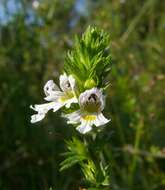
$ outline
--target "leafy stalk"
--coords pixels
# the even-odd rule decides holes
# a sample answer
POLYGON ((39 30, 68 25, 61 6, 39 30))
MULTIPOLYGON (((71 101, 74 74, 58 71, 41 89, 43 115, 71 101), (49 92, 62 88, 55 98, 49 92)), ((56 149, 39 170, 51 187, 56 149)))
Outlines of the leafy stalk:
POLYGON ((88 149, 86 145, 76 138, 75 137, 71 140, 66 142, 67 146, 67 152, 66 152, 62 155, 65 156, 65 160, 60 164, 61 166, 60 171, 62 171, 71 167, 76 164, 77 164, 80 166, 83 176, 84 174, 84 179, 86 183, 90 184, 90 187, 94 188, 98 188, 102 187, 103 188, 109 186, 109 176, 107 170, 108 168, 105 166, 100 162, 99 164, 94 162, 91 157, 88 149))
POLYGON ((89 26, 85 32, 82 36, 82 38, 80 38, 76 36, 75 41, 74 47, 73 47, 72 51, 68 52, 64 66, 64 69, 67 74, 72 74, 75 78, 78 84, 79 88, 79 92, 81 92, 89 88, 96 87, 96 86, 101 87, 105 87, 104 81, 108 74, 110 70, 111 62, 111 57, 109 53, 109 35, 102 30, 98 29, 99 28, 89 26))

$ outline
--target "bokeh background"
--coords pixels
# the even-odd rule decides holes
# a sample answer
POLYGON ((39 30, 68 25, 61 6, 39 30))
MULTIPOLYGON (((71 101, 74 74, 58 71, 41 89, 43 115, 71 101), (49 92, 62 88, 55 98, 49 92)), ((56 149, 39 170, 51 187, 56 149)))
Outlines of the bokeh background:
POLYGON ((100 141, 105 159, 110 165, 111 185, 113 190, 165 190, 165 184, 165 69, 165 1, 161 0, 37 0, 0 0, 0 190, 48 190, 50 186, 56 190, 78 190, 81 185, 82 175, 78 166, 74 167, 63 172, 59 172, 59 163, 64 159, 61 155, 65 150, 64 139, 70 139, 75 131, 72 126, 67 126, 64 120, 59 117, 60 113, 49 113, 42 122, 35 124, 30 124, 30 116, 33 112, 28 105, 43 102, 43 86, 48 79, 53 79, 58 83, 58 77, 63 68, 66 52, 72 48, 75 34, 81 35, 89 25, 97 26, 109 33, 111 41, 110 40, 111 53, 113 61, 109 78, 111 85, 107 91, 107 99, 105 115, 113 119, 100 134, 100 141))

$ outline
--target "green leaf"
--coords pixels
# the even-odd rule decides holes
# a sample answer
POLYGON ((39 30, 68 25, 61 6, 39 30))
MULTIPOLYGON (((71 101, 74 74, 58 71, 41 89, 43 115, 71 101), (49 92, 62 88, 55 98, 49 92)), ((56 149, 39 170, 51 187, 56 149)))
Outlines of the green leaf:
POLYGON ((66 141, 68 151, 62 154, 62 155, 66 157, 64 161, 60 163, 60 171, 62 171, 69 168, 74 165, 88 159, 88 151, 84 144, 82 142, 75 138, 71 138, 73 139, 69 141, 66 141))
POLYGON ((103 82, 109 73, 111 64, 111 57, 109 53, 109 38, 108 34, 98 28, 89 26, 81 38, 80 38, 76 36, 74 46, 71 52, 68 52, 64 66, 64 68, 65 72, 74 76, 78 84, 79 90, 78 88, 79 93, 89 88, 96 86, 100 87, 104 87, 104 82, 103 82))

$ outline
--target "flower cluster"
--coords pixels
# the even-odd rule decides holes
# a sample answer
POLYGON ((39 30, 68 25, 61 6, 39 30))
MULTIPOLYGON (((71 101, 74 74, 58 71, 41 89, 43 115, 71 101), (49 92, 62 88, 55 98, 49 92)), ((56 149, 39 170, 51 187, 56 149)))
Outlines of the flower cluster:
POLYGON ((40 121, 44 118, 48 111, 52 109, 54 113, 55 112, 61 108, 63 107, 70 108, 71 104, 75 103, 79 105, 79 109, 68 114, 63 114, 62 116, 68 119, 67 123, 70 124, 75 124, 77 125, 76 129, 81 133, 84 134, 90 131, 91 130, 93 125, 97 127, 102 126, 109 122, 111 120, 106 119, 102 113, 103 110, 105 106, 105 98, 102 92, 102 90, 95 87, 86 90, 78 95, 77 95, 76 91, 77 85, 76 86, 76 81, 72 75, 68 76, 65 72, 62 76, 61 74, 59 80, 60 85, 59 83, 60 88, 52 81, 54 80, 50 80, 45 84, 44 88, 44 92, 46 96, 44 99, 49 102, 47 103, 42 104, 31 106, 33 105, 30 106, 33 110, 37 112, 37 113, 31 116, 31 123, 34 123, 40 121))
POLYGON ((42 120, 50 109, 55 112, 61 108, 66 111, 62 116, 67 119, 67 124, 74 124, 76 128, 80 133, 84 134, 90 131, 94 125, 95 127, 103 126, 111 120, 106 119, 102 113, 105 106, 105 98, 103 94, 102 89, 104 89, 108 86, 105 82, 110 70, 111 62, 111 56, 109 50, 109 35, 102 30, 98 29, 98 28, 89 26, 79 39, 79 37, 75 38, 75 43, 72 50, 67 53, 66 58, 64 64, 64 74, 60 75, 59 82, 59 87, 51 79, 45 84, 44 89, 46 103, 38 105, 30 106, 37 113, 31 116, 31 122, 34 123, 42 120))

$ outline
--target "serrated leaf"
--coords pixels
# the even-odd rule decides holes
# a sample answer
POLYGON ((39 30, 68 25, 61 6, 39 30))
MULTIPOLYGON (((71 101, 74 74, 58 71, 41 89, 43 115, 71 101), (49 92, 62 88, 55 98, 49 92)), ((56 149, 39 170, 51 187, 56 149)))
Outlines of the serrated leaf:
POLYGON ((111 62, 111 58, 108 51, 109 51, 109 36, 103 30, 99 30, 98 28, 89 26, 82 36, 81 38, 80 38, 76 36, 75 41, 74 47, 71 52, 68 53, 66 59, 64 66, 64 69, 66 73, 71 74, 74 76, 78 84, 79 88, 79 93, 80 93, 85 90, 86 90, 86 86, 83 84, 89 79, 97 80, 97 81, 96 85, 100 87, 100 86, 104 86, 103 82, 105 78, 108 74, 110 70, 111 62))

